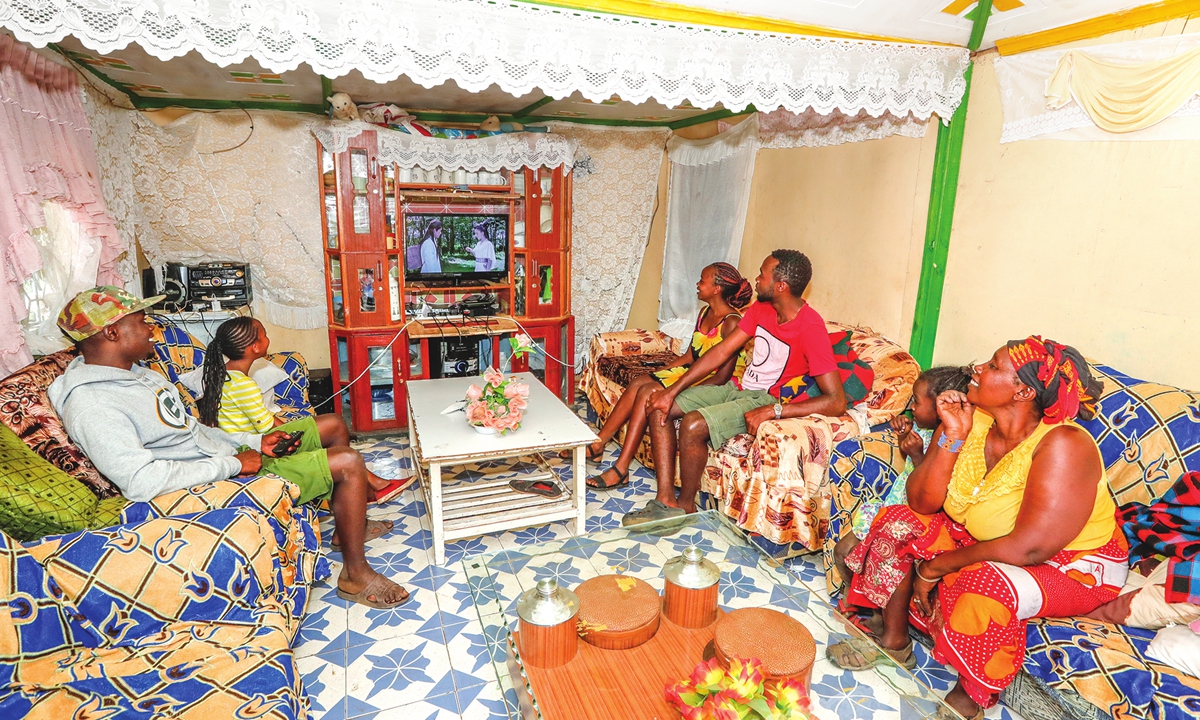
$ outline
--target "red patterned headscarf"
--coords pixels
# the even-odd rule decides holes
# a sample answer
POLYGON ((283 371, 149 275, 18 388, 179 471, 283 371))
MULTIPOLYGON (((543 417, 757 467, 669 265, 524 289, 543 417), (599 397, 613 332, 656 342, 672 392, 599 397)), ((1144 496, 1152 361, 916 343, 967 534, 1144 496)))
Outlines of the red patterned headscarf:
POLYGON ((1023 340, 1008 341, 1007 346, 1009 354, 1020 380, 1037 391, 1039 400, 1044 412, 1044 419, 1049 425, 1075 419, 1090 420, 1095 414, 1096 404, 1103 385, 1091 375, 1090 367, 1079 352, 1073 348, 1035 335, 1023 340))

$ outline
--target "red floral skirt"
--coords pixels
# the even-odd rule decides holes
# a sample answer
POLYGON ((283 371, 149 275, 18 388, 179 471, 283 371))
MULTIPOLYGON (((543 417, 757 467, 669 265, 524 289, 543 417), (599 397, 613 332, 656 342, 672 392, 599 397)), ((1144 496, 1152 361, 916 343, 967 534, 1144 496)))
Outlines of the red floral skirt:
MULTIPOLYGON (((1117 597, 1128 572, 1128 545, 1118 527, 1110 541, 1098 549, 1083 551, 1062 550, 1047 562, 1034 566, 1020 567, 994 562, 977 563, 945 576, 939 584, 930 617, 923 617, 913 603, 908 610, 912 624, 934 638, 934 659, 955 668, 969 696, 985 708, 993 706, 1022 665, 1025 649, 1027 620, 1034 617, 1067 617, 1085 614, 1117 597)), ((919 515, 903 504, 882 509, 866 537, 845 560, 854 574, 847 593, 847 603, 861 607, 884 607, 915 561, 976 543, 964 527, 943 514, 919 515)))

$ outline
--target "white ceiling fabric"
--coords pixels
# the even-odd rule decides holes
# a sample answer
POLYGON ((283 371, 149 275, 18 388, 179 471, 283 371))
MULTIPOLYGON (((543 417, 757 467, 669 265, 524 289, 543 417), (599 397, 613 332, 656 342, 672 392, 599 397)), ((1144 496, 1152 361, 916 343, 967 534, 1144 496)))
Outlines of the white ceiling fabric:
POLYGON ((72 34, 88 47, 105 55, 135 42, 163 61, 194 50, 221 67, 252 58, 273 72, 285 72, 305 63, 332 79, 357 69, 367 78, 383 83, 404 74, 427 88, 452 80, 467 90, 480 91, 494 83, 510 94, 523 95, 537 88, 558 99, 577 91, 596 103, 615 95, 637 104, 651 98, 671 107, 687 101, 704 109, 720 103, 736 112, 753 103, 758 109, 856 113, 949 117, 962 98, 968 54, 963 48, 769 34, 667 24, 617 16, 574 12, 527 4, 481 0, 256 0, 0 0, 0 23, 21 40, 40 47, 72 34))

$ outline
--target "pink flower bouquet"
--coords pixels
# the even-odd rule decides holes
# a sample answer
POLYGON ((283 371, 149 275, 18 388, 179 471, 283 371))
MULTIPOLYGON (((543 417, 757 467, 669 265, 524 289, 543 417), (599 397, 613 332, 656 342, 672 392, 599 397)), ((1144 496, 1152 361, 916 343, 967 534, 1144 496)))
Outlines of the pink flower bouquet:
POLYGON ((766 682, 760 661, 756 659, 743 660, 733 659, 728 670, 723 669, 717 658, 697 665, 690 679, 665 687, 665 697, 681 714, 687 720, 808 720, 812 717, 808 694, 801 683, 790 679, 777 682, 766 682))
POLYGON ((484 386, 472 385, 467 390, 465 412, 468 423, 476 427, 497 432, 502 435, 519 428, 524 411, 528 406, 529 388, 515 377, 506 378, 494 368, 488 368, 483 375, 484 386))

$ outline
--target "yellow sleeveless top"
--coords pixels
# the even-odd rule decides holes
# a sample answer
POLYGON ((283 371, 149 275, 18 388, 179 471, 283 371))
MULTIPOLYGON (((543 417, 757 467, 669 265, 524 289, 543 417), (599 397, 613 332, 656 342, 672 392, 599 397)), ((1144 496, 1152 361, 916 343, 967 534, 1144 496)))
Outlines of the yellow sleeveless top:
MULTIPOLYGON (((951 518, 964 525, 973 537, 982 542, 1011 534, 1021 507, 1034 452, 1044 436, 1057 426, 1041 423, 1033 433, 999 460, 989 473, 986 469, 985 448, 987 434, 995 419, 985 413, 976 410, 971 431, 956 459, 943 509, 951 518)), ((1091 516, 1080 534, 1065 547, 1069 550, 1090 550, 1103 546, 1111 539, 1116 528, 1115 507, 1101 461, 1102 471, 1091 516)))

